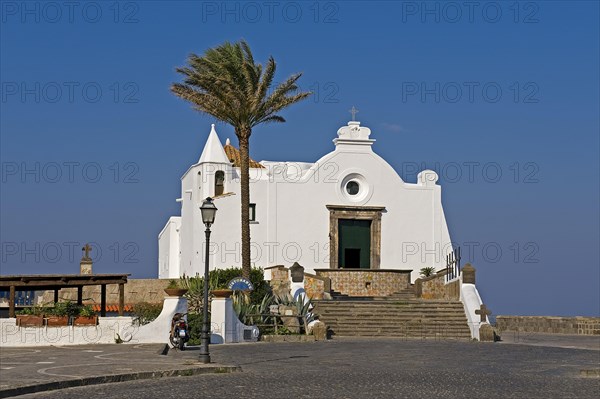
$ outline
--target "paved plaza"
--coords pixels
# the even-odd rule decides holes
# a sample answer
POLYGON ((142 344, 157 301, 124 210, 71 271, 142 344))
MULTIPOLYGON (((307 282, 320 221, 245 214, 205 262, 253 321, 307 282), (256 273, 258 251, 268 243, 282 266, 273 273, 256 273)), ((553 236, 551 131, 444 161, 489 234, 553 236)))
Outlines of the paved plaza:
MULTIPOLYGON (((156 371, 157 378, 71 388, 24 395, 20 398, 78 398, 93 397, 114 398, 172 398, 191 397, 214 398, 232 397, 255 398, 466 398, 597 398, 600 394, 600 337, 548 337, 529 334, 499 343, 388 339, 336 339, 324 342, 300 343, 260 343, 211 346, 214 363, 235 367, 216 369, 209 374, 196 374, 199 372, 160 373, 159 370, 196 369, 203 367, 195 363, 198 353, 196 348, 180 352, 172 350, 165 356, 157 355, 157 345, 118 345, 32 349, 2 349, 1 360, 3 389, 11 385, 50 381, 79 379, 96 374, 131 375, 137 371, 156 371), (571 348, 560 348, 562 340, 571 348), (527 340, 534 340, 537 345, 529 345, 527 340), (551 346, 537 346, 546 342, 551 346)), ((148 374, 139 378, 150 378, 148 374)))

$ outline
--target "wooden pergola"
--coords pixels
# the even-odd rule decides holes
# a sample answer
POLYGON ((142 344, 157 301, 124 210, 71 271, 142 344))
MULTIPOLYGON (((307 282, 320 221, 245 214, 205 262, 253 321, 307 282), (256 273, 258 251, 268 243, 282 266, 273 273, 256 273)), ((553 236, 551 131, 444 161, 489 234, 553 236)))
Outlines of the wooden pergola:
POLYGON ((77 288, 77 304, 82 306, 83 294, 83 286, 96 285, 101 285, 101 293, 100 316, 106 316, 106 286, 110 284, 119 284, 119 297, 118 312, 119 316, 123 316, 124 302, 124 287, 130 274, 96 274, 82 275, 79 274, 75 275, 24 275, 0 276, 0 291, 9 291, 9 317, 15 317, 15 291, 37 291, 54 290, 54 303, 59 302, 59 290, 65 288, 77 288))

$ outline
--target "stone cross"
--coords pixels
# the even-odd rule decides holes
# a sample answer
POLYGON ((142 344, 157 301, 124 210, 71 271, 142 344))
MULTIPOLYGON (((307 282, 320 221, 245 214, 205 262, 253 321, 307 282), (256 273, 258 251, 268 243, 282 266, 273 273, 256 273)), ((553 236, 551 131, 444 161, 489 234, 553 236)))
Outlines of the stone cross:
POLYGON ((482 304, 478 310, 475 310, 475 314, 480 315, 480 322, 484 322, 488 321, 486 319, 487 316, 492 314, 492 312, 488 309, 487 308, 485 304, 482 304))
POLYGON ((85 252, 83 259, 84 260, 90 260, 89 253, 92 249, 92 248, 87 242, 83 248, 82 246, 82 251, 86 251, 85 252))
POLYGON ((353 106, 351 110, 348 111, 352 114, 352 121, 355 121, 355 116, 357 112, 358 114, 359 110, 357 109, 353 106))

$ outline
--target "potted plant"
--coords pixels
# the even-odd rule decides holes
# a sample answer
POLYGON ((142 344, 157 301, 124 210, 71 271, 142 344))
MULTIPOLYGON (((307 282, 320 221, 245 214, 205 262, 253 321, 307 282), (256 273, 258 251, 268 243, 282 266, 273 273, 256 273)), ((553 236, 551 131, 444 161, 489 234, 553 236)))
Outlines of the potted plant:
POLYGON ((16 325, 22 327, 42 327, 44 320, 44 307, 34 306, 32 307, 27 307, 18 312, 16 316, 16 325))
POLYGON ((73 318, 73 325, 97 325, 98 317, 90 304, 80 307, 78 314, 73 318))
POLYGON ((183 288, 181 288, 176 280, 172 279, 169 282, 168 286, 163 290, 168 294, 166 295, 172 296, 179 297, 184 295, 187 291, 187 289, 183 288))
POLYGON ((228 298, 232 296, 233 290, 226 288, 217 288, 219 289, 214 289, 210 291, 210 294, 217 298, 228 298))
POLYGON ((210 293, 213 297, 220 298, 228 298, 232 295, 233 291, 227 287, 226 283, 220 282, 219 275, 218 273, 214 273, 209 276, 209 285, 210 293))
POLYGON ((49 311, 46 315, 46 325, 50 327, 57 326, 67 326, 69 321, 69 311, 70 306, 68 302, 57 302, 49 311))

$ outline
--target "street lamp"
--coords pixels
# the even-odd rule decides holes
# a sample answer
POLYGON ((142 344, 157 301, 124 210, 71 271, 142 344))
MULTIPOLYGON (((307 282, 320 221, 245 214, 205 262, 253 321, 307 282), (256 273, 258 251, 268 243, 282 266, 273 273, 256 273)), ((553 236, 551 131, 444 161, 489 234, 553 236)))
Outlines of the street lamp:
POLYGON ((207 197, 203 202, 200 208, 201 212, 202 220, 206 227, 205 234, 206 239, 205 260, 204 282, 203 293, 203 322, 201 334, 201 345, 199 359, 201 363, 210 363, 209 345, 210 337, 210 329, 208 317, 208 292, 209 288, 208 284, 209 276, 209 244, 211 231, 210 228, 214 221, 217 209, 213 202, 213 198, 207 197))

